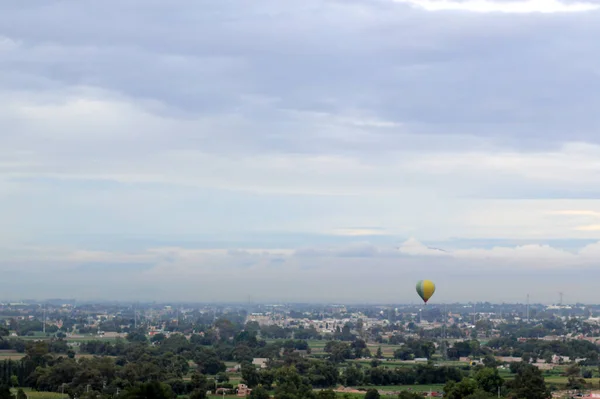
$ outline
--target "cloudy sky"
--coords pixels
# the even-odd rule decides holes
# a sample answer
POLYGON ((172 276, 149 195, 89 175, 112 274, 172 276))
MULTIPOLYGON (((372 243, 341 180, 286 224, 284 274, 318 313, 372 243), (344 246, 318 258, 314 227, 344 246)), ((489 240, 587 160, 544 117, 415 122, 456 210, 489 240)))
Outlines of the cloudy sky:
POLYGON ((415 281, 432 278, 439 288, 432 302, 467 301, 523 302, 528 292, 533 301, 551 303, 564 291, 566 301, 600 302, 594 283, 600 278, 600 67, 600 1, 518 0, 218 0, 124 0, 0 1, 0 269, 3 281, 0 299, 66 297, 85 299, 227 300, 365 302, 405 303, 416 300, 415 281))

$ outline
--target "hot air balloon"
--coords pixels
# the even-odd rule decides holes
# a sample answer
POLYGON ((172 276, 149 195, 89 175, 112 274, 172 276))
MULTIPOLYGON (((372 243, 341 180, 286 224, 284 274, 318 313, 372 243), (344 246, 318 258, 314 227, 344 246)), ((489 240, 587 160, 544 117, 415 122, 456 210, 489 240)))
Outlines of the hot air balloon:
POLYGON ((416 290, 418 294, 423 300, 426 305, 427 301, 431 298, 435 291, 435 285, 432 281, 428 280, 422 280, 418 282, 416 286, 416 290))

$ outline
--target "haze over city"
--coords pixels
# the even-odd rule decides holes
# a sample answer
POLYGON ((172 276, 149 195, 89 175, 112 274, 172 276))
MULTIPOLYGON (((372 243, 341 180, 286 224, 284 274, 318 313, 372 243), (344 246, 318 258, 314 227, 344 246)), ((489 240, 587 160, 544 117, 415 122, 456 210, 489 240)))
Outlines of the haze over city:
POLYGON ((599 303, 596 288, 600 250, 600 134, 600 46, 600 1, 371 0, 235 1, 47 1, 39 2, 0 2, 0 266, 3 281, 0 299, 45 298, 194 301, 324 301, 352 303, 416 303, 415 284, 419 279, 433 279, 438 287, 432 302, 472 301, 513 302, 555 303, 562 291, 566 302, 599 303))

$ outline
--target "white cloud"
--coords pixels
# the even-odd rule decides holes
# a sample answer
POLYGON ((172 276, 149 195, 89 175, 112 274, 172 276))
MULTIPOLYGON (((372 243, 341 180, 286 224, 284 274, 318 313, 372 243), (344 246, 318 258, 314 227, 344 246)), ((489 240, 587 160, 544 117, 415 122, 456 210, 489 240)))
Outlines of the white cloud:
MULTIPOLYGON (((215 133, 243 128, 249 120, 229 115, 178 119, 159 113, 152 113, 147 106, 103 92, 80 90, 35 100, 22 93, 13 104, 4 96, 5 121, 11 122, 11 115, 20 115, 21 120, 0 138, 1 197, 19 207, 19 197, 60 198, 53 207, 83 214, 107 212, 116 224, 117 215, 142 231, 156 229, 194 233, 199 226, 206 231, 236 228, 244 218, 248 230, 309 232, 342 235, 382 235, 419 236, 425 239, 445 239, 450 237, 579 238, 600 238, 594 212, 600 212, 600 201, 534 199, 496 200, 475 198, 509 195, 514 197, 552 190, 579 192, 592 190, 600 175, 600 145, 567 142, 558 149, 521 152, 491 146, 485 151, 466 146, 462 151, 420 148, 390 149, 369 158, 359 152, 298 152, 267 150, 243 152, 233 144, 229 148, 210 146, 215 133), (229 201, 232 207, 216 214, 217 203, 213 203, 213 210, 198 205, 179 221, 166 215, 182 212, 181 203, 200 190, 218 190, 222 193, 235 192, 238 199, 229 201), (251 195, 264 211, 245 212, 239 205, 251 195), (107 191, 99 187, 108 182, 123 184, 122 191, 107 191), (280 217, 275 218, 270 204, 281 205, 280 217), (379 229, 348 229, 347 225, 375 226, 379 229), (143 184, 162 184, 164 188, 144 188, 143 184), (41 186, 40 178, 54 179, 41 186)), ((23 209, 23 213, 12 211, 1 227, 6 233, 25 229, 24 219, 34 218, 31 208, 23 209)), ((36 230, 53 229, 37 214, 36 230)), ((415 134, 402 135, 407 145, 420 137, 415 134)), ((95 226, 110 224, 98 219, 95 226)))
POLYGON ((394 0, 395 2, 408 4, 415 7, 428 11, 465 11, 479 13, 511 13, 518 14, 541 13, 564 13, 594 11, 600 8, 600 5, 590 2, 577 2, 553 0, 520 0, 515 1, 481 0, 466 0, 462 1, 456 0, 394 0))
POLYGON ((596 10, 598 2, 522 1, 518 2, 405 0, 416 10, 386 1, 219 2, 175 7, 171 4, 133 0, 127 8, 117 8, 110 2, 97 3, 91 20, 88 9, 77 2, 59 2, 41 6, 0 4, 0 59, 0 209, 4 210, 0 231, 7 248, 0 253, 0 263, 17 273, 27 261, 36 272, 69 270, 71 285, 77 286, 80 270, 95 274, 103 266, 138 271, 148 291, 176 292, 181 283, 193 294, 196 282, 229 280, 222 270, 236 266, 235 289, 256 285, 276 296, 271 287, 302 297, 302 283, 334 298, 355 293, 345 287, 365 281, 365 298, 382 288, 370 274, 381 274, 388 299, 395 296, 394 280, 416 278, 419 271, 443 274, 445 268, 468 271, 471 284, 481 268, 489 276, 499 269, 513 270, 565 269, 568 263, 589 266, 594 248, 573 252, 542 244, 551 239, 599 239, 600 151, 598 110, 598 13, 552 16, 535 14, 596 10), (392 243, 417 236, 424 242, 454 238, 530 240, 525 244, 442 251, 413 239, 403 244, 404 255, 392 243), (520 17, 499 17, 497 13, 530 13, 520 17), (171 280, 177 289, 162 287, 161 279, 171 280), (179 240, 200 243, 185 250, 179 240), (370 240, 345 247, 351 239, 370 240), (438 13, 421 10, 473 11, 438 13), (111 20, 111 30, 98 22, 111 20))
POLYGON ((16 41, 6 37, 0 35, 0 52, 9 51, 14 49, 18 47, 20 45, 16 41))
POLYGON ((406 241, 402 243, 398 249, 401 253, 410 255, 419 256, 423 255, 428 256, 450 256, 450 253, 442 249, 429 247, 414 238, 411 238, 406 241))
POLYGON ((348 228, 344 229, 335 229, 330 233, 334 235, 347 236, 371 236, 386 235, 388 234, 385 230, 381 229, 365 228, 348 228))
MULTIPOLYGON (((472 248, 466 249, 444 250, 429 247, 414 239, 408 239, 399 248, 399 253, 416 256, 443 256, 451 258, 462 259, 484 260, 488 261, 501 260, 515 262, 517 267, 524 267, 530 269, 567 268, 584 265, 591 266, 595 265, 600 254, 600 242, 584 246, 580 250, 573 252, 553 247, 547 244, 528 244, 511 247, 496 246, 489 248, 472 248)), ((493 267, 497 265, 492 263, 493 267)))
POLYGON ((459 300, 513 301, 522 299, 526 292, 532 292, 535 301, 551 301, 560 289, 573 300, 589 301, 593 295, 585 287, 594 282, 595 261, 600 254, 600 242, 586 246, 572 253, 547 245, 498 246, 490 248, 474 247, 470 249, 432 248, 413 238, 402 244, 399 252, 393 248, 366 243, 299 250, 258 248, 254 249, 195 249, 176 247, 160 247, 137 251, 113 252, 60 248, 24 248, 20 254, 9 259, 4 254, 0 269, 8 272, 3 299, 14 294, 10 280, 26 278, 35 286, 43 280, 43 286, 28 298, 65 296, 64 291, 81 299, 102 298, 102 292, 118 299, 187 300, 199 301, 214 300, 244 301, 251 294, 256 301, 292 301, 296 300, 404 303, 418 299, 414 296, 414 282, 422 278, 432 278, 438 287, 435 303, 459 300), (586 272, 591 277, 574 288, 569 285, 568 276, 586 272), (308 286, 311 291, 310 299, 305 295, 308 286), (509 293, 504 287, 507 283, 512 287, 509 293), (98 285, 104 286, 103 290, 97 291, 98 285), (541 275, 545 284, 539 285, 541 275))

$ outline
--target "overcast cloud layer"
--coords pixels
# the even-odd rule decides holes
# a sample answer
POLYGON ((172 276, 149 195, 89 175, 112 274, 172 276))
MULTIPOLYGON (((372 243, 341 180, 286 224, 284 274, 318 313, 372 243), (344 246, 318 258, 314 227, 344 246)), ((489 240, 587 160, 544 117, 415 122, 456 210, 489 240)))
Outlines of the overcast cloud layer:
POLYGON ((415 300, 414 285, 419 278, 433 278, 439 286, 434 300, 522 301, 529 292, 533 301, 552 302, 561 290, 571 301, 600 302, 593 285, 600 272, 594 261, 600 254, 600 100, 600 2, 451 0, 157 1, 58 1, 0 2, 0 269, 5 277, 1 298, 65 297, 176 300, 306 300, 401 303, 415 300))

